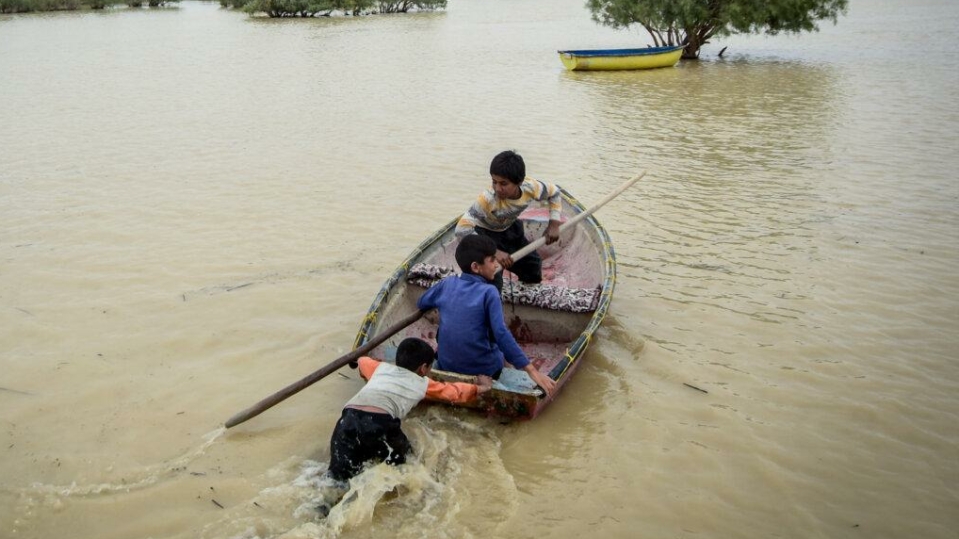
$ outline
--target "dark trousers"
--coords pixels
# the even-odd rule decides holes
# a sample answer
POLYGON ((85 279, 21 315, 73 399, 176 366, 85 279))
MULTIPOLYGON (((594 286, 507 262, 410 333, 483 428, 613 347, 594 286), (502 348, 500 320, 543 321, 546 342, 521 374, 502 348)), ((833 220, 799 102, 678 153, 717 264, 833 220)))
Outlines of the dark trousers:
POLYGON ((345 407, 331 437, 331 460, 329 468, 329 475, 336 480, 345 481, 361 472, 365 463, 369 461, 386 462, 393 465, 406 463, 406 457, 412 450, 412 446, 400 427, 401 421, 387 414, 375 413, 345 407))
MULTIPOLYGON (((496 232, 476 226, 476 233, 492 238, 498 249, 511 254, 526 246, 530 243, 526 238, 522 221, 516 220, 510 227, 501 232, 496 232)), ((517 276, 521 282, 532 284, 540 283, 542 279, 542 261, 537 252, 533 251, 513 264, 509 270, 517 276)), ((502 271, 495 276, 494 283, 498 289, 502 290, 503 284, 503 276, 502 271)))

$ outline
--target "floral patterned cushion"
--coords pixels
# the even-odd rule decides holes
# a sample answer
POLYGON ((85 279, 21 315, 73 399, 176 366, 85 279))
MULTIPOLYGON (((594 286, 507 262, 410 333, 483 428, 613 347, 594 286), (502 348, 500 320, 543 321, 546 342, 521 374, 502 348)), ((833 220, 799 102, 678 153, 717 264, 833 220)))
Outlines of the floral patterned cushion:
MULTIPOLYGON (((577 313, 586 313, 595 311, 600 297, 600 287, 594 289, 561 287, 548 284, 528 284, 517 281, 507 281, 502 291, 502 297, 504 304, 524 305, 553 310, 577 313)), ((454 268, 422 263, 418 263, 411 267, 407 275, 407 282, 421 287, 428 288, 448 276, 456 274, 454 268)))

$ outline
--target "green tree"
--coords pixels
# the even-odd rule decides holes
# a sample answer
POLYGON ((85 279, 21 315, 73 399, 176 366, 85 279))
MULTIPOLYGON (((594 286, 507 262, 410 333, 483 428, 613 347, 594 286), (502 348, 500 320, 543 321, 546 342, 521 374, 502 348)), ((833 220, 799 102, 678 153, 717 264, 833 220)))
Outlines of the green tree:
MULTIPOLYGON (((238 5, 245 11, 252 14, 262 12, 271 17, 312 17, 318 15, 328 14, 334 9, 331 0, 254 0, 248 1, 240 0, 233 5, 238 5)), ((221 4, 225 3, 221 0, 221 4)))
POLYGON ((848 0, 586 0, 594 21, 615 28, 625 28, 637 23, 649 32, 657 46, 684 45, 683 58, 688 59, 698 58, 701 47, 713 36, 723 36, 742 33, 764 33, 772 35, 782 32, 797 33, 804 31, 818 31, 817 22, 824 19, 836 22, 838 15, 846 12, 848 0))

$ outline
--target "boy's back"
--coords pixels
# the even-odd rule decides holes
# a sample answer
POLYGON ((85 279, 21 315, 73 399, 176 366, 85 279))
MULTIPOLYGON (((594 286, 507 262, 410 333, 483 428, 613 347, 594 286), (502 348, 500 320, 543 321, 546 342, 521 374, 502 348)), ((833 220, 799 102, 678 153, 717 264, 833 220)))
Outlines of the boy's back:
POLYGON ((502 370, 504 359, 518 368, 523 368, 529 362, 506 327, 499 291, 480 275, 463 274, 445 278, 427 291, 420 299, 419 308, 426 309, 439 308, 441 320, 437 337, 438 344, 437 369, 473 375, 481 374, 491 376, 502 370))
POLYGON ((485 375, 497 379, 504 366, 504 360, 517 369, 524 370, 531 379, 549 394, 555 389, 555 382, 532 365, 505 324, 499 289, 491 283, 501 269, 495 258, 496 246, 490 237, 479 235, 468 235, 460 240, 454 255, 463 274, 448 277, 425 292, 416 305, 421 310, 440 309, 440 319, 437 337, 438 353, 438 368, 458 373, 485 375))

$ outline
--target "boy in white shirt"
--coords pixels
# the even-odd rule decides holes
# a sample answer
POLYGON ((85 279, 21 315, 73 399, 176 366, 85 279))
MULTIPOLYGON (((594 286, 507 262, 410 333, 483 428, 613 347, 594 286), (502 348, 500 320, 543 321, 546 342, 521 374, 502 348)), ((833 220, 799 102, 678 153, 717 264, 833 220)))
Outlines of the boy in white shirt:
POLYGON ((415 405, 425 398, 457 403, 469 403, 482 393, 490 389, 493 380, 485 375, 477 377, 477 384, 461 383, 442 383, 427 378, 436 353, 429 344, 418 338, 407 338, 398 345, 395 365, 363 356, 358 361, 361 375, 369 381, 345 406, 331 437, 329 476, 338 481, 346 481, 361 472, 368 461, 386 462, 393 465, 403 464, 413 448, 401 427, 401 421, 415 405))

